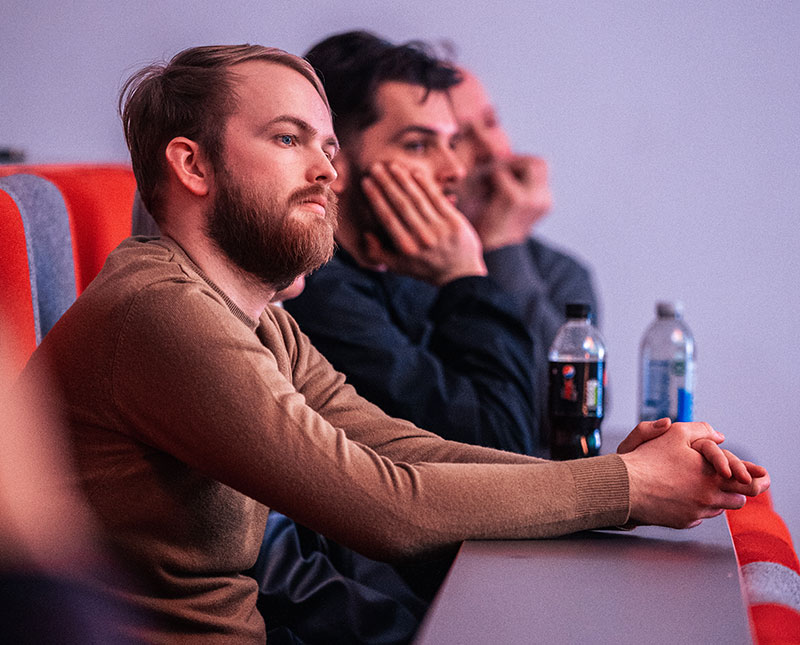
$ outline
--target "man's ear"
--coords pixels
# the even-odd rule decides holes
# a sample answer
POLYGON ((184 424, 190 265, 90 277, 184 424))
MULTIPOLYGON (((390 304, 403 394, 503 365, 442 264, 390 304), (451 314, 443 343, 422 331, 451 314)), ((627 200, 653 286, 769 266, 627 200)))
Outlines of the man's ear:
POLYGON ((165 153, 167 163, 174 175, 187 190, 198 196, 204 196, 209 193, 212 179, 211 166, 207 158, 202 152, 198 143, 185 137, 175 137, 167 145, 165 153))
POLYGON ((349 181, 350 161, 347 155, 344 151, 340 151, 333 159, 332 163, 337 173, 337 178, 331 183, 331 188, 338 196, 345 190, 348 185, 349 181))

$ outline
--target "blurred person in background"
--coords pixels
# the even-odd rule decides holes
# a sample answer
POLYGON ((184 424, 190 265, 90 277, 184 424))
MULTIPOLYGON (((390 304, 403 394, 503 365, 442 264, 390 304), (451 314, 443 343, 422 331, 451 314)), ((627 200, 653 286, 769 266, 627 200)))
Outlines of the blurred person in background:
POLYGON ((548 378, 548 350, 559 328, 566 321, 565 308, 567 303, 585 303, 591 306, 595 325, 599 325, 598 301, 589 269, 572 256, 533 234, 536 226, 550 212, 552 201, 546 161, 540 157, 515 153, 495 107, 479 79, 472 72, 460 67, 461 81, 449 90, 454 113, 461 130, 455 150, 467 169, 467 175, 458 188, 458 206, 473 225, 481 241, 488 273, 521 307, 524 321, 533 339, 534 353, 534 391, 537 398, 537 415, 541 447, 548 444, 546 417, 548 378))
POLYGON ((467 177, 467 168, 456 153, 460 133, 448 93, 459 83, 458 71, 421 42, 395 45, 365 31, 336 34, 315 45, 306 55, 323 78, 334 115, 334 126, 343 148, 335 160, 338 176, 332 187, 340 198, 340 223, 336 235, 338 247, 332 260, 308 278, 305 292, 286 306, 313 343, 350 381, 360 394, 391 414, 405 418, 448 439, 526 454, 540 453, 532 382, 533 346, 518 304, 487 273, 482 244, 473 226, 456 207, 457 189, 467 177))

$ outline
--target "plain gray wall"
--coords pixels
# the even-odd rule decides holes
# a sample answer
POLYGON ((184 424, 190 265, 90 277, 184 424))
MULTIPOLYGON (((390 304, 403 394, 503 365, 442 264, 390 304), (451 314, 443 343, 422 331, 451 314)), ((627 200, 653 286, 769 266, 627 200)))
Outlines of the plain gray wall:
POLYGON ((682 299, 699 348, 697 416, 709 421, 771 471, 775 504, 797 538, 800 533, 800 470, 797 466, 800 342, 797 287, 800 282, 800 4, 791 0, 677 2, 602 1, 430 2, 286 2, 142 1, 135 3, 30 0, 3 6, 0 18, 0 144, 23 148, 32 162, 128 160, 116 111, 116 93, 128 74, 143 64, 198 44, 254 42, 278 46, 298 54, 329 33, 365 27, 393 39, 449 39, 457 45, 460 59, 484 78, 518 149, 548 158, 556 205, 540 231, 554 242, 567 246, 593 266, 604 301, 603 320, 613 386, 613 406, 606 421, 608 427, 634 426, 638 342, 659 298, 682 299))

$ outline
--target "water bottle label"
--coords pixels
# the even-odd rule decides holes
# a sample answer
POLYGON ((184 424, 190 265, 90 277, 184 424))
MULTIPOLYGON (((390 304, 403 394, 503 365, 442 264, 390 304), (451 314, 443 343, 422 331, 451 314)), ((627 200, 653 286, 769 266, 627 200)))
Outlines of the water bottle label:
POLYGON ((675 421, 681 422, 684 421, 692 421, 693 415, 693 394, 684 388, 678 388, 678 402, 677 413, 675 421))
POLYGON ((550 413, 560 416, 586 416, 602 418, 603 414, 604 392, 604 362, 555 362, 550 362, 550 413))
POLYGON ((664 360, 650 360, 644 373, 643 390, 643 416, 648 420, 653 420, 663 417, 670 416, 670 397, 669 393, 670 381, 670 361, 664 360))
POLYGON ((692 417, 692 406, 693 366, 682 360, 649 360, 646 365, 643 373, 642 390, 642 398, 640 414, 641 420, 653 420, 664 417, 668 417, 675 421, 689 421, 692 417))

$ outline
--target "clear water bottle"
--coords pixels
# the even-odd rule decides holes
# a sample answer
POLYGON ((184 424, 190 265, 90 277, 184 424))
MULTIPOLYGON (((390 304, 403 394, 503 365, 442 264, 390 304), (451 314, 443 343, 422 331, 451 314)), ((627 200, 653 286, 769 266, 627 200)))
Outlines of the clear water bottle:
POLYGON ((549 350, 549 386, 548 419, 550 427, 551 458, 559 460, 593 456, 599 454, 601 443, 600 427, 604 413, 605 388, 607 380, 605 343, 599 331, 592 325, 590 306, 585 304, 567 304, 566 309, 567 320, 560 328, 549 350))
POLYGON ((682 303, 658 302, 656 306, 657 319, 645 330, 640 346, 639 413, 640 420, 649 421, 668 416, 672 421, 691 421, 693 416, 693 405, 695 378, 695 343, 692 333, 683 319, 682 303))

